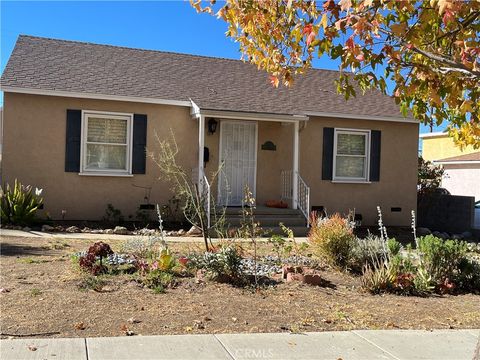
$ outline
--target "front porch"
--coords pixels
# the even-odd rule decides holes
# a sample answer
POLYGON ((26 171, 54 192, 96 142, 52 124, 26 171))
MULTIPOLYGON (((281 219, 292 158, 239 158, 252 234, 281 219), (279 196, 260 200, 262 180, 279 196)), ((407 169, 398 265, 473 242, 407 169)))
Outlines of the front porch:
MULTIPOLYGON (((198 167, 195 171, 200 192, 208 193, 209 199, 214 199, 215 203, 208 206, 242 207, 246 188, 250 190, 255 200, 258 209, 271 209, 264 206, 268 202, 283 202, 288 204, 288 210, 298 210, 303 218, 303 227, 307 223, 309 214, 309 203, 310 189, 300 176, 299 167, 299 134, 304 129, 308 116, 254 114, 222 111, 203 111, 197 108, 191 115, 198 121, 198 167)), ((275 208, 268 215, 275 217, 275 208)))

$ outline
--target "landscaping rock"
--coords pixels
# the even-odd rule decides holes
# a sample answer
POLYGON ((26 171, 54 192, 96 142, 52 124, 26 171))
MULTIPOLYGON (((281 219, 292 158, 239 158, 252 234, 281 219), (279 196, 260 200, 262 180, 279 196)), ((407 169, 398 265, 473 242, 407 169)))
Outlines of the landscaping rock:
POLYGON ((114 229, 106 229, 102 232, 105 234, 112 234, 114 233, 114 229))
POLYGON ((157 230, 153 229, 143 228, 144 229, 140 229, 138 232, 139 235, 155 235, 156 231, 157 230))
POLYGON ((417 236, 423 237, 422 236, 430 235, 432 232, 431 233, 430 229, 423 227, 418 227, 416 230, 417 236))
POLYGON ((21 229, 25 232, 30 232, 31 230, 32 229, 28 227, 24 227, 21 229))
POLYGON ((85 227, 80 231, 83 233, 90 233, 92 231, 89 227, 85 227))
POLYGON ((306 274, 305 273, 303 282, 306 284, 314 286, 321 286, 325 283, 324 282, 320 275, 316 274, 306 274))
POLYGON ((472 237, 472 233, 468 231, 466 231, 462 233, 462 235, 464 238, 468 238, 467 239, 472 237))
POLYGON ((181 229, 177 231, 177 236, 184 236, 186 233, 186 231, 182 229, 181 229))
POLYGON ((194 226, 192 226, 188 232, 187 231, 186 235, 191 236, 201 236, 202 234, 201 230, 194 226))
POLYGON ((457 240, 461 240, 463 239, 463 235, 459 234, 453 234, 452 237, 452 239, 457 240))
POLYGON ((113 231, 113 234, 121 235, 125 235, 129 234, 129 230, 128 232, 127 228, 120 226, 116 226, 113 231))
POLYGON ((65 231, 69 233, 76 233, 80 232, 80 229, 76 226, 71 226, 65 229, 65 231))
POLYGON ((54 229, 55 228, 49 225, 46 224, 42 226, 41 229, 42 232, 52 232, 54 229))
POLYGON ((434 236, 442 239, 446 239, 444 235, 444 233, 437 231, 435 231, 431 234, 434 236))

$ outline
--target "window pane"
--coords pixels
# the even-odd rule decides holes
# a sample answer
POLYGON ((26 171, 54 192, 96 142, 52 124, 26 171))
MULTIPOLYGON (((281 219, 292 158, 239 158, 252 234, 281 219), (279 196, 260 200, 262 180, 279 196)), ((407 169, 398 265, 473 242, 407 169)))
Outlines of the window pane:
POLYGON ((357 178, 365 178, 365 157, 354 157, 336 156, 336 168, 335 175, 336 177, 357 178))
POLYGON ((122 144, 126 144, 127 140, 127 120, 111 119, 98 118, 92 117, 88 117, 88 128, 87 141, 92 142, 118 143, 122 144))
POLYGON ((339 133, 337 137, 337 154, 350 155, 365 155, 365 149, 366 135, 362 134, 347 134, 339 133))
POLYGON ((117 169, 126 170, 126 158, 127 146, 111 145, 107 145, 87 144, 86 169, 117 169))

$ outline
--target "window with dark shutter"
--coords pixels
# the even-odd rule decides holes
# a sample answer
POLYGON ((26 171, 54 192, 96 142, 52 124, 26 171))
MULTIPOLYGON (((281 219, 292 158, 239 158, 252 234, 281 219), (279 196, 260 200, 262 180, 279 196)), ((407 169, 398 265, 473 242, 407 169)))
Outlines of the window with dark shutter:
POLYGON ((372 130, 371 133, 370 159, 370 173, 369 180, 377 183, 380 179, 380 166, 381 144, 381 131, 376 130, 372 130))
POLYGON ((322 180, 332 180, 333 168, 333 163, 334 141, 334 128, 323 128, 323 141, 322 164, 322 180))
POLYGON ((81 114, 82 114, 81 110, 75 110, 67 109, 66 130, 66 136, 65 159, 65 172, 80 172, 80 163, 81 141, 81 123, 82 125, 81 114))
POLYGON ((138 114, 134 114, 133 127, 133 138, 132 161, 132 174, 146 174, 146 149, 147 141, 146 143, 147 133, 147 115, 138 114))

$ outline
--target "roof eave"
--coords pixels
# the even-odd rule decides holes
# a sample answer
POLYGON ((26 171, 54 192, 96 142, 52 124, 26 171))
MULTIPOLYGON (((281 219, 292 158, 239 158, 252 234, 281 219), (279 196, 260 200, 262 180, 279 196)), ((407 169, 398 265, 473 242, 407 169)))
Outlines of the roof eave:
MULTIPOLYGON (((199 117, 197 116, 213 117, 227 119, 245 120, 258 121, 267 121, 288 122, 292 122, 309 121, 309 116, 299 114, 297 115, 284 114, 264 113, 252 112, 236 111, 224 110, 206 109, 198 108, 198 105, 196 110, 192 111, 192 116, 199 117)), ((195 104, 192 100, 192 105, 196 105, 195 104)))
POLYGON ((187 100, 175 100, 144 97, 139 97, 115 95, 99 94, 94 93, 76 92, 54 90, 34 89, 6 86, 1 86, 0 90, 9 93, 17 93, 49 96, 68 97, 79 98, 103 100, 120 101, 130 102, 145 103, 180 106, 187 107, 191 107, 191 102, 187 100))
POLYGON ((358 114, 333 113, 331 112, 321 112, 309 111, 304 113, 304 114, 308 116, 312 116, 332 118, 336 118, 353 119, 364 120, 385 121, 394 122, 411 123, 418 124, 419 122, 418 120, 410 118, 402 117, 377 116, 358 114))

